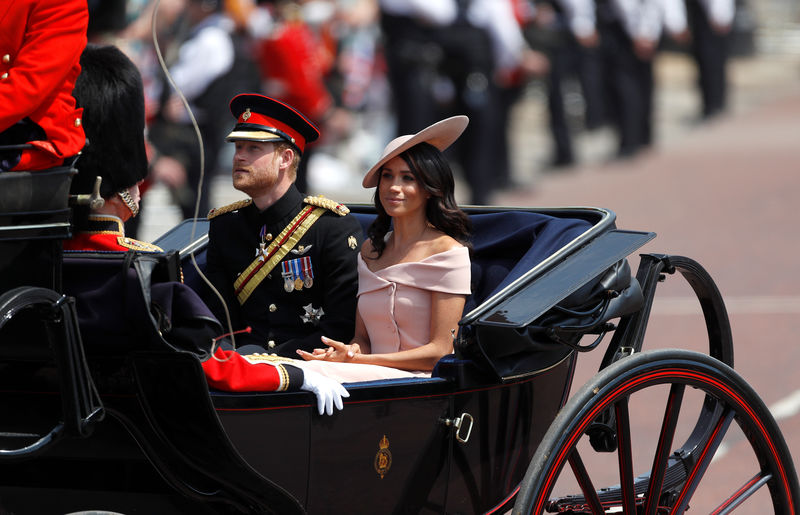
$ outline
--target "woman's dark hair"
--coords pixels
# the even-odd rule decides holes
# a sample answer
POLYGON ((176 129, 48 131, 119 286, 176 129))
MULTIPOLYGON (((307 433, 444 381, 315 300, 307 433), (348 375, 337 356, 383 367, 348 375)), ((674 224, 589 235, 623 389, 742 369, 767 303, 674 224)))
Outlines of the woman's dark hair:
MULTIPOLYGON (((469 248, 472 225, 467 215, 457 206, 454 196, 454 178, 450 167, 442 152, 429 143, 423 142, 412 147, 399 155, 406 163, 421 188, 430 195, 425 207, 426 220, 434 227, 469 248)), ((374 200, 377 216, 366 232, 379 258, 385 249, 385 236, 391 227, 391 218, 384 209, 376 189, 374 200)), ((379 185, 381 179, 379 170, 379 185)))

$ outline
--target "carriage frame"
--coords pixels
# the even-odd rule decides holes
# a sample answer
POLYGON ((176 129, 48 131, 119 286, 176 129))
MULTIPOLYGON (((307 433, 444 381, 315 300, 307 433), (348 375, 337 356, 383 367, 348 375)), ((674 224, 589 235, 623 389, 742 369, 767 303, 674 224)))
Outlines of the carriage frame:
MULTIPOLYGON (((156 282, 181 280, 197 285, 191 262, 202 259, 206 239, 203 221, 186 221, 155 242, 169 251, 161 255, 62 252, 60 242, 70 234, 67 188, 74 170, 65 169, 0 175, 0 287, 0 403, 5 414, 0 434, 0 508, 22 514, 90 510, 214 513, 419 513, 542 513, 604 513, 611 508, 629 513, 681 513, 686 510, 724 435, 735 422, 746 436, 759 464, 749 481, 722 498, 716 513, 728 513, 764 487, 775 513, 794 513, 800 498, 794 464, 776 422, 752 388, 733 370, 733 342, 723 298, 710 275, 691 258, 664 254, 641 254, 635 275, 628 260, 656 234, 617 229, 614 212, 599 208, 467 208, 476 228, 473 273, 481 281, 461 321, 454 354, 441 360, 430 379, 401 379, 349 384, 344 410, 331 416, 318 416, 309 392, 226 393, 208 390, 197 352, 168 343, 152 316, 148 289, 156 282), (673 274, 685 278, 700 302, 708 336, 707 354, 675 349, 647 350, 642 348, 657 286, 673 274), (657 386, 670 389, 651 464, 636 472, 630 444, 630 398, 657 386), (81 305, 111 283, 121 332, 112 336, 86 334, 81 305), (589 441, 594 452, 617 455, 619 485, 593 484, 580 441, 589 441), (673 442, 686 386, 703 393, 702 405, 685 441, 673 442), (599 372, 573 393, 572 380, 578 356, 589 351, 604 352, 599 372), (553 494, 555 483, 570 469, 579 487, 568 495, 553 494)), ((351 209, 364 225, 373 217, 372 206, 358 205, 351 209)))

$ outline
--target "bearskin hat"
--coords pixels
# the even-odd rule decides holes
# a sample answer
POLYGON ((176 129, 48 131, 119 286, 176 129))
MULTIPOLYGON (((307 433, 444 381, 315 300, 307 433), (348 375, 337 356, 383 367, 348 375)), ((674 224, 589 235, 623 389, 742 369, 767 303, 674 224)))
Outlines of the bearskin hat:
POLYGON ((71 194, 84 194, 92 191, 96 176, 102 176, 101 196, 108 197, 136 184, 145 178, 148 168, 144 136, 145 120, 143 86, 141 76, 135 64, 116 46, 88 44, 80 58, 81 71, 73 91, 78 106, 83 108, 83 126, 88 142, 76 163, 78 174, 72 181, 71 194))

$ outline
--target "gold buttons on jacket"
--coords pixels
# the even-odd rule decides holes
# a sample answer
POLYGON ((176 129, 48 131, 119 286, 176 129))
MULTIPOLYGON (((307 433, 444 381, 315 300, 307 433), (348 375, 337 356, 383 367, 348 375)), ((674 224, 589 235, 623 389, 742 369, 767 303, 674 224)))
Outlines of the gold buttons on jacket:
POLYGON ((273 340, 269 340, 268 343, 268 348, 272 349, 273 348, 275 347, 275 342, 273 340))
POLYGON ((6 80, 8 77, 8 73, 6 72, 1 75, 0 76, 0 80, 6 80))
POLYGON ((74 125, 75 127, 79 127, 82 125, 82 121, 81 118, 76 118, 74 121, 74 125))
POLYGON ((2 61, 4 63, 9 63, 11 59, 11 58, 10 54, 5 54, 4 56, 3 54, 2 61))
POLYGON ((270 304, 269 306, 269 310, 270 312, 274 312, 277 311, 277 306, 274 304, 270 304))
POLYGON ((265 241, 269 242, 270 241, 273 239, 273 235, 271 233, 267 233, 264 237, 265 241))

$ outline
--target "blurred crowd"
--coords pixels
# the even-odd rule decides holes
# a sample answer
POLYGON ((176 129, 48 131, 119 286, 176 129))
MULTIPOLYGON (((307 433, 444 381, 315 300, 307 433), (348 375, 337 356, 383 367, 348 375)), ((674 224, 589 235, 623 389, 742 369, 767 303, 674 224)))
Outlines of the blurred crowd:
POLYGON ((325 194, 324 177, 308 169, 325 157, 320 149, 338 148, 337 158, 353 170, 367 170, 385 143, 398 134, 409 134, 451 114, 467 114, 472 122, 457 146, 448 151, 457 173, 469 187, 469 203, 490 204, 493 193, 514 186, 510 170, 509 113, 532 80, 540 84, 547 93, 551 145, 549 166, 559 170, 577 163, 572 143, 575 131, 610 127, 618 139, 614 158, 627 159, 653 144, 653 61, 666 41, 691 53, 697 64, 703 120, 725 112, 728 40, 736 12, 735 0, 89 0, 89 41, 117 45, 137 64, 144 77, 151 170, 149 181, 165 184, 185 217, 195 216, 195 200, 201 169, 205 171, 204 189, 198 215, 204 216, 209 207, 210 176, 229 170, 230 156, 223 139, 233 123, 227 101, 239 92, 259 92, 291 104, 318 124, 324 138, 310 150, 297 177, 300 190, 325 194), (579 83, 583 106, 579 127, 567 117, 564 90, 566 80, 579 83), (191 117, 195 117, 202 139, 202 153, 191 117), (170 76, 164 74, 159 60, 163 60, 170 76), (187 112, 181 95, 192 108, 187 112))

